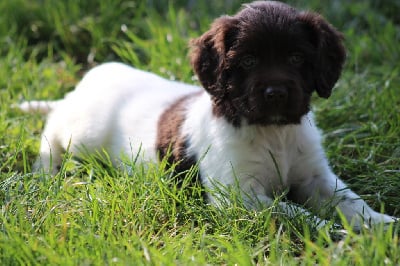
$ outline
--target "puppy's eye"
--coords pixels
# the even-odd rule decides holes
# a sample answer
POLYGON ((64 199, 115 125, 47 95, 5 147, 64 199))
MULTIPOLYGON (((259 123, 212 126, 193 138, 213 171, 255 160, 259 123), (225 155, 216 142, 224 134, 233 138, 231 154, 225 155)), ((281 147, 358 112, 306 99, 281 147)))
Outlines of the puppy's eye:
POLYGON ((303 64, 304 60, 304 55, 301 53, 294 53, 289 56, 289 63, 295 66, 299 66, 303 64))
POLYGON ((245 69, 250 69, 254 67, 257 63, 257 58, 252 55, 247 55, 243 57, 240 62, 240 66, 244 68, 245 69))

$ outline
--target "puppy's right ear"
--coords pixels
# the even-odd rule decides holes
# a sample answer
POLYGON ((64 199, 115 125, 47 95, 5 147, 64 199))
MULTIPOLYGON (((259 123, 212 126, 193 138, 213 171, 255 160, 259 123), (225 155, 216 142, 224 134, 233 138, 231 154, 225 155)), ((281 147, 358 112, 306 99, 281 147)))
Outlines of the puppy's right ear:
POLYGON ((307 24, 310 28, 314 35, 318 59, 317 60, 318 69, 316 69, 314 74, 316 90, 319 96, 325 98, 329 97, 335 84, 339 78, 346 58, 346 53, 343 42, 343 35, 318 14, 310 12, 302 12, 299 18, 307 24))
POLYGON ((191 63, 194 70, 204 88, 212 95, 217 96, 223 94, 220 78, 225 67, 226 55, 235 40, 237 31, 237 24, 235 19, 229 16, 225 16, 215 20, 211 27, 211 29, 198 38, 191 41, 191 63))

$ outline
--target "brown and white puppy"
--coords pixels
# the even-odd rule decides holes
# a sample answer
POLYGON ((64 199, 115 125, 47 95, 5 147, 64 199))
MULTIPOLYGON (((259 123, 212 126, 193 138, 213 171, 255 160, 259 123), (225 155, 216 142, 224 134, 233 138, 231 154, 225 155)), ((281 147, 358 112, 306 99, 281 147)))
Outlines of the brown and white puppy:
MULTIPOLYGON (((155 161, 171 152, 168 159, 172 163, 178 162, 178 169, 183 171, 198 162, 201 182, 206 187, 212 189, 217 185, 227 188, 236 188, 241 194, 246 205, 250 208, 271 205, 275 197, 287 190, 295 203, 317 211, 328 203, 336 206, 357 229, 364 223, 386 223, 394 221, 392 217, 374 211, 357 195, 353 192, 331 171, 321 145, 321 136, 310 111, 310 99, 314 90, 320 97, 327 98, 340 75, 345 58, 342 35, 318 14, 299 11, 285 4, 271 1, 260 1, 245 5, 235 16, 224 16, 216 19, 207 33, 192 41, 191 62, 203 88, 164 79, 153 74, 135 69, 119 63, 109 63, 101 65, 89 71, 75 89, 63 99, 55 102, 28 102, 21 105, 24 110, 50 112, 42 137, 38 166, 55 174, 62 161, 62 155, 67 149, 75 156, 79 157, 88 152, 106 151, 116 166, 120 166, 120 156, 132 156, 142 162, 155 161)), ((289 215, 307 211, 281 201, 280 205, 289 215)), ((221 194, 209 192, 207 196, 210 202, 218 205, 222 199, 221 194)))

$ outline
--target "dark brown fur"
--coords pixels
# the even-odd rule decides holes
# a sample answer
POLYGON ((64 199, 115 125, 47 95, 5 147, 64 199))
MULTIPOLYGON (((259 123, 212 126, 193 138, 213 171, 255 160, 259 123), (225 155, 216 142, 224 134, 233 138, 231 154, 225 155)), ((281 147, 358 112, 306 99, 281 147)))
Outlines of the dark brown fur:
POLYGON ((345 58, 345 52, 342 35, 319 15, 315 13, 298 11, 290 6, 278 2, 268 1, 257 1, 244 7, 236 16, 224 16, 216 20, 212 25, 210 30, 197 39, 192 41, 191 62, 195 72, 203 86, 212 98, 214 115, 225 118, 235 126, 240 126, 244 119, 249 124, 267 125, 272 124, 296 124, 300 122, 302 116, 308 112, 312 93, 316 91, 320 97, 326 98, 330 96, 333 87, 340 75, 345 58), (266 88, 276 89, 285 93, 284 99, 279 101, 266 100, 266 88))
POLYGON ((181 127, 185 118, 185 112, 188 102, 194 97, 200 95, 197 93, 185 96, 179 99, 168 108, 164 112, 160 117, 158 123, 156 147, 161 160, 167 156, 167 160, 170 165, 177 163, 175 167, 175 172, 182 172, 189 169, 196 164, 197 158, 195 158, 186 154, 187 146, 187 138, 181 134, 181 127))

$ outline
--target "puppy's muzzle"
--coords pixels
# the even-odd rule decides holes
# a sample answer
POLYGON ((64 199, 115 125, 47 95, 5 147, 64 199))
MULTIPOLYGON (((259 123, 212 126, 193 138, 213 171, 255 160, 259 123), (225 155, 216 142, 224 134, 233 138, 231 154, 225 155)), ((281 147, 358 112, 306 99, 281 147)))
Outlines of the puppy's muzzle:
POLYGON ((279 106, 283 105, 287 102, 288 96, 288 92, 286 88, 285 87, 277 86, 269 86, 271 87, 267 87, 264 91, 264 98, 267 103, 273 105, 279 106))

